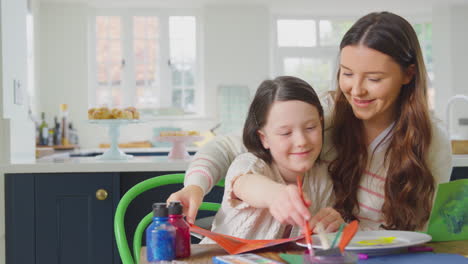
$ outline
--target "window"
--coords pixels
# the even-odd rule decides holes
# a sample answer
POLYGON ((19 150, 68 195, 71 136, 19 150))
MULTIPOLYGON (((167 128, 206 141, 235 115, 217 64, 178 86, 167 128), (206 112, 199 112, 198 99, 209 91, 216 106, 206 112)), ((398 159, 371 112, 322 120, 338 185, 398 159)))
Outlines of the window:
POLYGON ((413 24, 415 30, 419 40, 423 55, 428 75, 429 79, 428 88, 428 99, 429 107, 432 111, 434 109, 435 99, 435 88, 433 87, 434 79, 434 64, 432 52, 432 23, 428 22, 419 23, 413 24))
POLYGON ((94 17, 91 38, 94 45, 90 52, 92 65, 89 97, 90 105, 97 106, 106 105, 111 107, 136 106, 143 114, 152 115, 187 115, 200 113, 200 106, 197 105, 199 93, 197 42, 197 20, 195 15, 176 15, 166 14, 148 15, 148 11, 143 15, 130 12, 125 14, 109 15, 98 15, 94 17))
POLYGON ((274 45, 275 49, 275 75, 291 75, 299 77, 310 83, 319 94, 333 89, 332 84, 338 51, 338 47, 342 37, 347 30, 351 27, 353 21, 339 20, 332 20, 308 18, 277 18, 275 26, 276 37, 274 45))
MULTIPOLYGON (((275 58, 274 71, 275 75, 291 75, 299 77, 310 83, 319 94, 335 89, 332 84, 335 80, 336 68, 340 42, 345 33, 354 23, 352 19, 348 20, 303 18, 276 18, 274 27, 276 35, 274 46, 275 58)), ((413 23, 413 25, 420 42, 429 78, 429 85, 428 98, 430 109, 434 108, 435 89, 432 85, 434 78, 432 48, 432 23, 429 22, 413 23)))

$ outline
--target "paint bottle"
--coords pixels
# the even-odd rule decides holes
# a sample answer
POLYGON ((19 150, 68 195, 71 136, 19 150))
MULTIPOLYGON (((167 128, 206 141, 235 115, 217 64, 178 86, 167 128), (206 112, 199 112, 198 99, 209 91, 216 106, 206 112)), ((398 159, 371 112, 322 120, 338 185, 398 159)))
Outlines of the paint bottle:
POLYGON ((174 226, 170 222, 169 224, 168 209, 165 203, 153 203, 153 220, 149 227, 146 230, 147 259, 149 263, 157 263, 158 261, 167 260, 169 261, 175 259, 175 237, 176 231, 174 226))
POLYGON ((169 217, 169 222, 175 227, 176 231, 176 258, 184 258, 189 257, 191 253, 190 248, 190 228, 188 223, 184 220, 182 212, 183 212, 183 205, 179 202, 170 202, 168 209, 169 217))

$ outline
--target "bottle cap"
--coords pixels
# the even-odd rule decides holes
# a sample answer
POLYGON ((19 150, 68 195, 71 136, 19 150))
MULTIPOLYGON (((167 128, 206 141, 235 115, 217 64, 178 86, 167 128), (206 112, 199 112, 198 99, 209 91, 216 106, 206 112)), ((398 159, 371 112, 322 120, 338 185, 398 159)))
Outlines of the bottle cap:
POLYGON ((183 209, 183 208, 182 204, 178 201, 173 201, 175 202, 170 202, 168 209, 169 216, 170 215, 182 215, 183 209))
POLYGON ((166 204, 167 203, 154 203, 152 207, 153 209, 153 216, 156 217, 168 217, 168 210, 166 204))

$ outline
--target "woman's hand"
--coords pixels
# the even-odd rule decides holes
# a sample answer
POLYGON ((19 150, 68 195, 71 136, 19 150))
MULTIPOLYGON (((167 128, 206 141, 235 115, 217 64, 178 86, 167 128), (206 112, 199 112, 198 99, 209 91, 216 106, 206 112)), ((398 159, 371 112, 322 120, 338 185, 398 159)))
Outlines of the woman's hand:
POLYGON ((198 186, 194 185, 189 185, 176 192, 171 194, 167 200, 167 204, 174 201, 178 201, 182 203, 183 207, 183 212, 186 217, 186 219, 189 223, 193 224, 196 218, 197 213, 200 206, 203 200, 204 192, 202 188, 198 186))
POLYGON ((340 214, 334 209, 329 207, 325 208, 322 208, 317 214, 312 217, 309 223, 310 223, 311 230, 317 231, 316 226, 318 222, 321 222, 324 228, 326 233, 338 231, 339 227, 344 221, 340 214))
POLYGON ((274 198, 269 201, 268 207, 270 212, 274 218, 282 224, 289 224, 294 225, 303 226, 305 220, 309 220, 311 216, 307 207, 311 204, 308 200, 305 205, 300 196, 300 191, 296 185, 286 185, 288 186, 281 185, 274 195, 274 198))

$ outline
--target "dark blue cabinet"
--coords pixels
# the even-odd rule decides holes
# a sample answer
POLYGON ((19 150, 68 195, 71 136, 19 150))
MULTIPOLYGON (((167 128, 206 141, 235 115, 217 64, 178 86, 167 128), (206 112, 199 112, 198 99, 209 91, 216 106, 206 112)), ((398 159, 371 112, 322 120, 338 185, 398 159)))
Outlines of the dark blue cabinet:
POLYGON ((116 206, 120 197, 119 173, 56 173, 54 174, 6 175, 6 206, 7 216, 6 225, 7 263, 59 264, 64 263, 70 264, 97 263, 121 263, 114 245, 113 224, 113 218, 116 206), (100 195, 98 200, 96 193, 99 189, 100 195), (107 197, 104 199, 103 193, 107 193, 107 197))
MULTIPOLYGON (((132 172, 82 173, 45 173, 23 174, 5 174, 6 263, 11 264, 88 264, 99 263, 114 264, 121 263, 115 242, 113 228, 115 210, 122 195, 136 184, 144 180, 166 174, 171 174, 177 172, 132 172), (98 199, 96 194, 98 190, 107 192, 107 198, 102 200, 98 199)), ((171 193, 180 189, 183 184, 175 184, 150 190, 138 197, 130 204, 125 217, 125 224, 129 245, 131 245, 135 228, 140 220, 151 210, 152 203, 165 201, 171 193)), ((217 187, 205 197, 205 201, 222 202, 223 189, 217 187)), ((196 217, 206 217, 214 212, 200 212, 196 217)))

